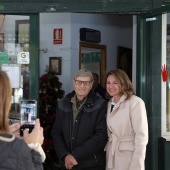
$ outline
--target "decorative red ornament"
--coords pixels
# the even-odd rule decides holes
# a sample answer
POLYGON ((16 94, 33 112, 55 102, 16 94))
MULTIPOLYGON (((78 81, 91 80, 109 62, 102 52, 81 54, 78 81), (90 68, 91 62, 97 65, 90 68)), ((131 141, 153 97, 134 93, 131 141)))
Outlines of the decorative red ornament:
POLYGON ((164 64, 164 67, 163 65, 161 70, 162 76, 163 83, 164 82, 166 82, 168 78, 168 69, 167 65, 164 64))

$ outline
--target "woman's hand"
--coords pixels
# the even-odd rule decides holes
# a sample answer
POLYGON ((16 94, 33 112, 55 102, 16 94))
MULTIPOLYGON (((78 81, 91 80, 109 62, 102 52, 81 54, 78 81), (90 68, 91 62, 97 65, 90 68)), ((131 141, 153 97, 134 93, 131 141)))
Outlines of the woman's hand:
POLYGON ((43 128, 40 126, 40 122, 39 119, 36 119, 35 124, 35 126, 32 132, 30 133, 28 133, 28 129, 25 129, 23 133, 24 134, 23 136, 24 140, 27 144, 31 144, 31 143, 35 144, 38 143, 42 145, 44 140, 43 132, 43 128))
POLYGON ((24 139, 20 136, 19 132, 20 128, 20 123, 14 123, 10 125, 9 124, 9 129, 10 133, 14 134, 17 138, 22 139, 24 139))
POLYGON ((18 123, 14 123, 10 125, 9 124, 9 129, 10 133, 14 133, 19 132, 20 126, 20 124, 18 123))

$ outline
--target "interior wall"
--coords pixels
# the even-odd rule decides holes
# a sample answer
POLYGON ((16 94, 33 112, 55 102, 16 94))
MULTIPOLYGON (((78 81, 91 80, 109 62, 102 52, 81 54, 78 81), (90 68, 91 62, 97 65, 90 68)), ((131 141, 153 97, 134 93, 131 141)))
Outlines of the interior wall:
POLYGON ((40 75, 44 74, 47 65, 49 65, 49 57, 56 57, 58 56, 62 58, 62 74, 58 76, 60 80, 63 84, 62 88, 65 90, 66 94, 72 90, 72 79, 75 73, 79 68, 79 40, 80 42, 79 33, 79 29, 83 27, 99 30, 101 33, 101 44, 106 45, 107 47, 107 58, 106 71, 116 68, 117 62, 117 46, 123 46, 132 49, 133 29, 133 15, 116 15, 94 14, 72 13, 40 13, 40 49, 48 49, 47 54, 40 50, 40 75), (63 28, 63 43, 57 45, 53 43, 53 28, 63 28))

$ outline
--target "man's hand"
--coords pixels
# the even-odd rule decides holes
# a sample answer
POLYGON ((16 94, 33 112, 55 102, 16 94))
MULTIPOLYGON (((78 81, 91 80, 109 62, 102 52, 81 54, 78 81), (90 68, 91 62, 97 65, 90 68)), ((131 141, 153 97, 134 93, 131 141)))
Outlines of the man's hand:
POLYGON ((77 165, 78 163, 74 157, 72 156, 74 155, 68 154, 65 158, 65 165, 66 169, 71 170, 73 166, 77 165))

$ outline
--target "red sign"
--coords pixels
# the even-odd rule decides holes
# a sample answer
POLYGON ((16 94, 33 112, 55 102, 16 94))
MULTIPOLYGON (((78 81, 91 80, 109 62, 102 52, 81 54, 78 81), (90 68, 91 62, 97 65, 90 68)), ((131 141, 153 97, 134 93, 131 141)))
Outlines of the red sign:
POLYGON ((53 32, 53 44, 62 44, 62 28, 56 28, 58 29, 54 29, 53 32))

